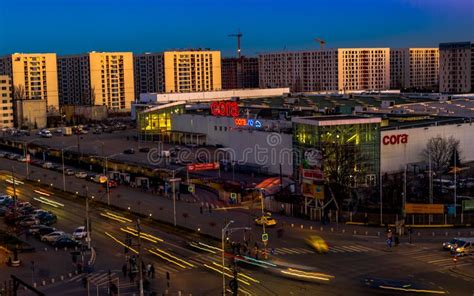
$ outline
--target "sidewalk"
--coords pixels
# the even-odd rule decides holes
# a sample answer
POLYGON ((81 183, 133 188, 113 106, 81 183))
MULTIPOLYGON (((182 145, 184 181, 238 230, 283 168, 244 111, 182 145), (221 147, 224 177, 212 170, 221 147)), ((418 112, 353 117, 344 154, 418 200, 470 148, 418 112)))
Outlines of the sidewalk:
MULTIPOLYGON (((255 225, 253 221, 254 217, 260 214, 260 207, 252 210, 235 209, 231 210, 220 210, 214 203, 204 202, 201 214, 201 202, 197 201, 189 194, 181 194, 181 200, 176 200, 176 225, 197 231, 220 239, 222 227, 226 221, 235 220, 233 227, 249 226, 255 229, 260 233, 260 227, 255 225)), ((172 196, 165 197, 125 186, 120 186, 111 190, 110 197, 111 204, 124 210, 141 214, 169 224, 174 224, 172 196)), ((372 227, 360 225, 351 225, 332 223, 324 225, 319 222, 311 221, 304 219, 273 214, 280 224, 285 224, 296 231, 308 230, 346 234, 375 236, 382 235, 386 230, 382 227, 372 227)), ((70 176, 66 176, 67 191, 72 195, 77 193, 84 196, 88 187, 89 196, 93 196, 95 200, 107 205, 107 197, 104 186, 70 176)), ((30 166, 30 179, 39 180, 47 186, 51 184, 58 189, 63 187, 61 174, 51 170, 30 166)), ((413 229, 414 237, 465 236, 474 234, 474 228, 464 228, 462 229, 413 229)), ((19 177, 25 177, 25 164, 14 161, 5 160, 0 163, 0 170, 11 171, 12 164, 19 177)), ((207 191, 197 188, 197 196, 206 196, 207 200, 218 199, 207 191)))

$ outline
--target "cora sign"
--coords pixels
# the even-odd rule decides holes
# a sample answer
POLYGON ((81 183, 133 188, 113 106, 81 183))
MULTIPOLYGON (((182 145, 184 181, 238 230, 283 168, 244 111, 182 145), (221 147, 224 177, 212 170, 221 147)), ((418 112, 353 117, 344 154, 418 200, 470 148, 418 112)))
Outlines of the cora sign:
POLYGON ((399 134, 395 135, 387 135, 383 137, 382 141, 383 145, 392 145, 403 144, 407 144, 408 140, 408 134, 399 134))
POLYGON ((262 127, 262 123, 258 120, 242 118, 234 118, 234 124, 239 127, 251 127, 260 128, 262 127))
POLYGON ((215 101, 217 102, 212 102, 210 106, 210 111, 213 116, 220 116, 237 117, 239 114, 239 107, 237 103, 238 102, 228 101, 215 101))

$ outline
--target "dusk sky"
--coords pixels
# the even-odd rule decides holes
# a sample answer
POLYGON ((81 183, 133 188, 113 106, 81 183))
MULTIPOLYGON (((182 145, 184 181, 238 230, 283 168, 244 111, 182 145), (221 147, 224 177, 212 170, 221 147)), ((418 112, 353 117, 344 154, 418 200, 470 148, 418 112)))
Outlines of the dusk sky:
POLYGON ((227 36, 240 29, 244 36, 242 40, 243 54, 251 56, 263 51, 310 49, 319 47, 313 40, 317 37, 325 39, 328 47, 437 47, 439 42, 474 41, 474 1, 470 0, 308 0, 237 0, 232 1, 226 0, 170 0, 166 1, 154 0, 0 0, 0 54, 19 52, 55 52, 59 54, 71 54, 92 51, 118 51, 151 52, 177 48, 209 48, 221 50, 224 56, 234 55, 236 40, 227 36))

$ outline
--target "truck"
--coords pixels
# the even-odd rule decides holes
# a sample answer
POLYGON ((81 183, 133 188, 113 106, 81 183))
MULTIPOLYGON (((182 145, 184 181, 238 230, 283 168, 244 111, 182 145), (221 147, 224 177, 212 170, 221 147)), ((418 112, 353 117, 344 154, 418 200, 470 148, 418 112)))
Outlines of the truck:
POLYGON ((72 133, 72 128, 70 127, 64 127, 63 126, 62 131, 63 136, 70 136, 74 133, 72 133))

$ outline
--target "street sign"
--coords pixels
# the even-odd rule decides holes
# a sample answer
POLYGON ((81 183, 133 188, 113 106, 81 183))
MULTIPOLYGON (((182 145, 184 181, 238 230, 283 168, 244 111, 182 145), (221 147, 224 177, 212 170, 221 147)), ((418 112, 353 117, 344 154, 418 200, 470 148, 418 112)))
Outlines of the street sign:
POLYGON ((262 236, 262 242, 264 242, 264 243, 268 241, 269 235, 268 237, 268 233, 263 233, 262 236))
POLYGON ((173 178, 169 179, 169 182, 180 182, 181 180, 181 178, 173 178))
POLYGON ((195 192, 195 184, 192 184, 188 185, 188 192, 193 193, 195 192))
POLYGON ((230 197, 232 200, 236 200, 237 198, 237 193, 232 193, 234 192, 230 193, 230 197))
POLYGON ((189 172, 196 171, 211 170, 215 170, 219 169, 219 163, 217 162, 214 162, 210 163, 203 163, 191 164, 187 165, 187 169, 189 172))

